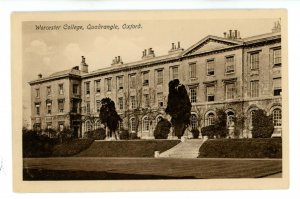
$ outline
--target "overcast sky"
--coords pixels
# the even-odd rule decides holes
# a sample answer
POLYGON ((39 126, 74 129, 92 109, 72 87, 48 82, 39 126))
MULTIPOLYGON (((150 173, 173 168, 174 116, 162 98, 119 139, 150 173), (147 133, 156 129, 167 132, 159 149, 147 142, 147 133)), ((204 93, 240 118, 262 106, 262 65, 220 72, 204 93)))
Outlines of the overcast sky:
POLYGON ((156 56, 167 54, 172 42, 176 43, 180 40, 182 48, 186 49, 208 35, 213 35, 223 37, 223 32, 236 29, 239 30, 242 38, 271 32, 272 27, 277 19, 271 19, 230 19, 223 20, 219 19, 189 20, 163 20, 155 21, 151 20, 135 21, 94 21, 72 22, 23 22, 23 97, 23 116, 25 123, 30 121, 30 87, 28 82, 37 78, 37 74, 42 73, 44 77, 61 70, 65 70, 80 64, 82 55, 86 57, 86 62, 89 66, 89 71, 109 67, 112 61, 115 56, 121 56, 124 63, 140 60, 144 49, 152 47, 155 52, 156 56), (81 31, 69 30, 65 30, 61 29, 57 31, 41 31, 36 30, 36 25, 59 25, 63 26, 65 24, 72 24, 84 26, 85 30, 81 31), (96 25, 111 25, 115 24, 119 26, 120 30, 89 30, 85 27, 89 24, 96 25), (136 30, 122 30, 123 23, 130 24, 141 24, 143 28, 136 30))

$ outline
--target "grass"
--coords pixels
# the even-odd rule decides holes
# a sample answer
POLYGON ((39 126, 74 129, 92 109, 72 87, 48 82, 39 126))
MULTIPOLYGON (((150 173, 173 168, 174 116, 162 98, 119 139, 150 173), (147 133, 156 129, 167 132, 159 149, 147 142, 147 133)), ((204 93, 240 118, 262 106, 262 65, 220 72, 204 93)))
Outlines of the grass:
POLYGON ((70 157, 68 158, 34 158, 24 159, 23 180, 107 180, 140 179, 205 179, 244 178, 259 178, 282 173, 282 161, 278 159, 205 159, 200 158, 196 159, 164 158, 94 158, 70 157))
POLYGON ((56 144, 53 148, 52 155, 50 156, 55 157, 63 157, 72 156, 77 154, 84 150, 85 150, 89 147, 90 147, 93 142, 93 140, 91 139, 77 139, 75 140, 69 141, 65 143, 57 145, 56 144))
POLYGON ((153 157, 156 150, 162 152, 167 150, 178 144, 181 140, 133 140, 129 141, 96 141, 86 150, 76 155, 76 156, 81 157, 153 157))
POLYGON ((282 158, 282 140, 279 138, 266 138, 262 139, 255 138, 251 139, 220 139, 208 140, 200 147, 199 151, 200 153, 199 158, 282 158))

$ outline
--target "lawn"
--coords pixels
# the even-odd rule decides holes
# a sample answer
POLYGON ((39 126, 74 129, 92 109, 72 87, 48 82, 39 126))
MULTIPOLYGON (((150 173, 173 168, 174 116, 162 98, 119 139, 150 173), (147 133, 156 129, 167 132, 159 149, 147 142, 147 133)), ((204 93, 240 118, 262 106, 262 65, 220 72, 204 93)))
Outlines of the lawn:
POLYGON ((171 148, 180 143, 180 140, 131 140, 129 141, 125 140, 123 141, 96 141, 87 149, 76 155, 78 157, 153 157, 156 150, 162 152, 167 150, 171 148))
POLYGON ((282 169, 282 163, 281 159, 187 159, 165 158, 93 158, 71 157, 69 158, 26 158, 23 162, 23 176, 24 180, 103 180, 146 179, 182 179, 235 178, 259 178, 281 173, 282 169))

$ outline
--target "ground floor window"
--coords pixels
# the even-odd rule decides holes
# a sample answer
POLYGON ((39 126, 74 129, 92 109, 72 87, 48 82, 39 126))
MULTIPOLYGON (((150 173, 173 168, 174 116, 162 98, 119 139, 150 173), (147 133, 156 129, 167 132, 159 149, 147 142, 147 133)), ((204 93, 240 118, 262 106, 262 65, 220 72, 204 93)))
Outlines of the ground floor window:
POLYGON ((143 131, 149 131, 150 122, 148 117, 147 116, 143 118, 143 131))
POLYGON ((136 125, 135 118, 131 118, 130 121, 130 128, 131 126, 130 130, 131 128, 131 133, 134 133, 135 131, 135 125, 136 127, 135 123, 136 125))
POLYGON ((215 114, 211 112, 207 114, 206 121, 206 126, 209 126, 214 124, 215 118, 215 114))
POLYGON ((227 114, 227 127, 229 127, 233 125, 234 123, 234 113, 232 111, 228 111, 227 114))
POLYGON ((279 108, 275 108, 277 109, 274 109, 272 114, 273 116, 273 122, 275 127, 281 126, 282 124, 282 113, 280 109, 279 108))
POLYGON ((197 116, 194 114, 192 114, 190 120, 190 124, 192 129, 197 129, 198 127, 197 116))

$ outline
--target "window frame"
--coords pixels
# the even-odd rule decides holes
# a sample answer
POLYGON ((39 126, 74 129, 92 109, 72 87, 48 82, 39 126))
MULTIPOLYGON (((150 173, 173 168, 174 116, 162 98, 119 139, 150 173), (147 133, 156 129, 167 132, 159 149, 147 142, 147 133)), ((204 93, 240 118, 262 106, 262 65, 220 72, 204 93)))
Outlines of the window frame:
POLYGON ((213 58, 209 59, 207 59, 206 62, 206 75, 209 76, 214 76, 215 74, 215 59, 213 58), (214 64, 208 64, 212 62, 214 64), (210 74, 210 72, 213 72, 213 74, 210 74))
POLYGON ((163 85, 163 69, 158 69, 156 70, 157 76, 157 85, 163 85))
POLYGON ((254 51, 256 52, 251 52, 250 55, 249 60, 250 66, 250 70, 259 70, 260 66, 260 52, 258 51, 254 51), (253 59, 255 55, 256 57, 257 55, 257 59, 253 59))
POLYGON ((193 80, 197 79, 197 63, 195 62, 190 62, 189 65, 189 76, 191 80, 193 80))
POLYGON ((227 55, 229 56, 225 56, 225 72, 226 74, 230 74, 235 73, 235 60, 236 62, 235 57, 235 55, 227 55), (230 60, 232 57, 233 61, 232 62, 228 62, 229 58, 230 60), (232 70, 228 70, 229 66, 230 68, 232 66, 233 69, 232 70), (233 63, 231 64, 229 65, 229 63, 233 63))
POLYGON ((260 96, 259 91, 260 93, 259 89, 260 91, 259 84, 259 80, 254 80, 250 81, 250 97, 252 98, 256 98, 260 96), (256 89, 258 90, 255 90, 256 89), (257 95, 254 95, 255 94, 257 95))

